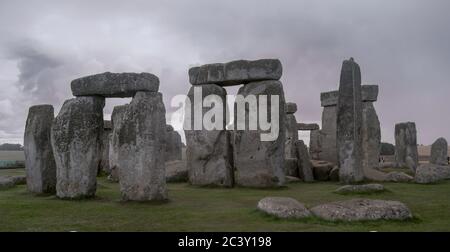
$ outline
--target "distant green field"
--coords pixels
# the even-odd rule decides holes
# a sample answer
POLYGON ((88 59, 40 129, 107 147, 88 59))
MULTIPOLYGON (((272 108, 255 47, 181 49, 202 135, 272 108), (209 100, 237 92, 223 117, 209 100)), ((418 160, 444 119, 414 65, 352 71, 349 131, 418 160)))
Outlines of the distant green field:
MULTIPOLYGON (((193 187, 185 183, 168 184, 170 201, 166 203, 151 203, 121 202, 118 184, 108 182, 105 178, 99 178, 97 197, 93 199, 71 201, 58 199, 54 196, 34 196, 26 192, 26 186, 21 186, 0 192, 0 231, 169 231, 450 231, 450 181, 432 185, 383 183, 389 191, 385 193, 361 196, 368 198, 379 199, 400 200, 410 207, 414 215, 414 219, 406 222, 392 221, 384 221, 349 223, 334 223, 311 218, 304 220, 281 220, 266 215, 256 210, 257 201, 266 196, 286 196, 295 198, 310 207, 327 202, 355 198, 351 195, 339 195, 332 192, 341 185, 331 182, 305 183, 290 184, 286 189, 270 190, 239 188, 226 189, 193 187)), ((24 171, 0 171, 0 175, 9 174, 17 174, 24 171)))
POLYGON ((25 160, 24 153, 23 151, 0 151, 0 160, 16 160, 21 161, 25 160))

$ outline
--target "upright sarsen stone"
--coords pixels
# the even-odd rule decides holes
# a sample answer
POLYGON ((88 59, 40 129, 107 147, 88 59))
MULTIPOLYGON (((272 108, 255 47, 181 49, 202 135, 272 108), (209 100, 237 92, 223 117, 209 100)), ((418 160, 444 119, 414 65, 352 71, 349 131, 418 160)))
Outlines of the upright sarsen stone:
POLYGON ((110 138, 109 149, 109 164, 110 172, 108 176, 108 180, 115 182, 119 181, 119 173, 118 175, 119 167, 119 151, 120 147, 119 142, 119 131, 123 120, 123 116, 125 112, 128 105, 121 105, 119 106, 115 106, 112 113, 111 118, 111 122, 112 130, 110 138))
POLYGON ((363 159, 363 166, 364 170, 378 168, 379 164, 380 151, 381 147, 381 136, 380 123, 375 109, 372 102, 362 102, 363 109, 362 126, 362 137, 363 159))
MULTIPOLYGON (((256 130, 248 130, 248 122, 246 125, 246 130, 235 130, 234 158, 236 173, 236 184, 241 186, 256 187, 275 187, 284 185, 285 181, 284 165, 285 157, 285 153, 284 149, 285 145, 285 125, 286 121, 285 114, 285 101, 282 83, 278 81, 263 81, 261 82, 252 82, 240 88, 237 94, 246 97, 253 95, 257 97, 257 100, 267 99, 268 107, 268 121, 271 121, 271 117, 276 115, 271 115, 271 98, 274 94, 279 98, 278 102, 279 130, 277 139, 273 141, 261 141, 261 133, 267 133, 271 130, 263 131, 259 128, 256 130)), ((245 119, 249 120, 249 106, 245 106, 245 119)), ((236 109, 237 105, 235 103, 235 118, 236 116, 236 109)), ((258 113, 258 118, 262 115, 258 113)))
POLYGON ((448 155, 448 144, 446 140, 447 139, 440 137, 442 138, 439 138, 432 144, 431 149, 430 162, 431 164, 442 165, 448 165, 448 159, 447 161, 448 155))
POLYGON ((397 167, 406 167, 410 168, 414 173, 418 165, 417 135, 415 123, 413 122, 406 122, 404 123, 400 123, 395 125, 395 159, 397 167))
POLYGON ((361 90, 361 77, 359 65, 351 59, 343 62, 341 73, 339 89, 339 96, 337 108, 337 143, 339 166, 339 176, 341 182, 348 183, 360 182, 364 179, 364 175, 362 165, 362 113, 361 90))
POLYGON ((66 101, 54 121, 51 132, 51 140, 57 168, 57 182, 56 189, 58 198, 76 198, 91 197, 95 195, 96 189, 96 178, 98 165, 101 155, 101 142, 103 131, 103 109, 105 102, 104 97, 93 96, 91 97, 79 97, 72 99, 66 101))
POLYGON ((220 129, 204 129, 203 118, 212 108, 202 107, 204 98, 210 95, 214 95, 218 102, 213 105, 218 106, 220 102, 222 107, 216 107, 224 116, 226 113, 226 93, 225 89, 217 85, 205 85, 193 86, 189 91, 188 96, 191 106, 186 105, 185 122, 186 150, 188 173, 189 171, 189 181, 192 185, 203 186, 214 186, 229 187, 233 186, 232 152, 230 150, 230 135, 225 129, 227 117, 223 116, 221 121, 218 121, 221 127, 220 129), (200 129, 196 129, 194 120, 200 120, 201 124, 200 129))
POLYGON ((182 143, 180 134, 176 131, 174 131, 174 129, 171 125, 167 125, 166 128, 166 141, 165 154, 165 158, 166 162, 169 161, 181 160, 182 158, 182 143))
POLYGON ((102 137, 101 146, 101 159, 99 163, 99 167, 98 172, 103 172, 107 174, 110 174, 109 158, 110 146, 110 140, 112 132, 112 128, 111 121, 104 120, 104 129, 102 137))
POLYGON ((54 117, 54 110, 52 105, 39 105, 30 107, 26 124, 24 138, 24 146, 25 162, 27 186, 28 190, 33 193, 55 193, 56 189, 56 167, 51 142, 51 128, 54 117))
MULTIPOLYGON (((292 113, 286 113, 286 133, 285 150, 285 154, 287 158, 295 158, 296 156, 297 151, 296 150, 295 143, 298 139, 298 136, 297 121, 294 114, 292 113)), ((286 109, 289 109, 289 107, 292 107, 292 103, 287 103, 286 109)))
POLYGON ((336 164, 338 163, 338 157, 336 143, 337 121, 337 108, 336 103, 335 105, 331 105, 323 107, 322 118, 322 129, 320 130, 320 134, 321 146, 322 148, 318 159, 327 161, 336 164))
POLYGON ((162 99, 162 94, 157 92, 137 92, 129 105, 128 104, 120 125, 118 138, 119 144, 119 181, 123 201, 141 201, 166 200, 167 194, 165 172, 165 137, 166 131, 165 108, 162 99))

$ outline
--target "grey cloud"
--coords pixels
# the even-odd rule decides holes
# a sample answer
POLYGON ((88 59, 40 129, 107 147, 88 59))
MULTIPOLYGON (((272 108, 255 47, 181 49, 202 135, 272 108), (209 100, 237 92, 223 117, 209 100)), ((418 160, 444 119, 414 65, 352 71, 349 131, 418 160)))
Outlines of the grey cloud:
MULTIPOLYGON (((78 1, 1 1, 0 6, 0 23, 9 25, 0 27, 0 59, 0 63, 7 54, 9 60, 17 63, 18 79, 0 82, 0 88, 18 87, 15 99, 0 96, 0 101, 21 109, 14 116, 7 112, 2 120, 14 121, 14 127, 0 122, 1 129, 7 134, 20 127, 29 104, 51 102, 58 110, 64 100, 70 97, 70 80, 83 75, 106 71, 148 71, 159 75, 168 114, 175 110, 169 106, 170 98, 178 94, 185 94, 189 88, 187 70, 192 65, 241 59, 280 58, 284 68, 283 81, 287 100, 297 102, 299 110, 296 114, 299 121, 320 121, 321 111, 319 98, 320 92, 337 89, 342 59, 353 56, 361 66, 364 83, 380 85, 380 94, 376 107, 381 120, 383 140, 393 141, 394 123, 402 121, 416 121, 419 132, 419 143, 429 144, 441 135, 450 140, 450 119, 445 116, 448 112, 450 52, 450 18, 447 14, 450 2, 445 0, 361 1, 354 0, 338 1, 205 1, 180 1, 91 1, 82 4, 78 1)), ((128 101, 115 99, 107 102, 105 113, 110 114, 113 106, 128 101)), ((232 88, 228 93, 235 93, 237 88, 232 88)))

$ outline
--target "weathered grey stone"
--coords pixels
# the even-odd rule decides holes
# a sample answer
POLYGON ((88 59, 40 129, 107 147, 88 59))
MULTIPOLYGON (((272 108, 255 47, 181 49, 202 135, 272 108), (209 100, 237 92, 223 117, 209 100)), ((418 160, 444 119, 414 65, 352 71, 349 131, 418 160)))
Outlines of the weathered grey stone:
POLYGON ((420 164, 416 171, 415 176, 415 181, 416 183, 425 184, 429 184, 438 182, 442 180, 450 179, 450 166, 444 166, 432 164, 420 164))
POLYGON ((111 118, 112 130, 110 138, 109 157, 109 165, 110 171, 108 176, 108 180, 115 182, 119 182, 119 151, 120 147, 119 142, 119 138, 120 128, 122 124, 124 115, 128 105, 115 106, 112 113, 111 118))
POLYGON ((173 160, 175 161, 170 161, 166 162, 165 167, 166 165, 166 182, 188 182, 188 171, 187 167, 186 162, 185 160, 173 160))
POLYGON ((448 165, 448 159, 447 161, 448 153, 448 144, 446 140, 447 139, 440 137, 442 138, 438 138, 432 145, 431 148, 430 163, 440 165, 448 165))
POLYGON ((336 106, 338 102, 339 92, 337 91, 328 91, 330 92, 325 92, 321 93, 320 97, 321 101, 321 106, 324 107, 332 106, 336 106))
POLYGON ((387 176, 387 174, 386 173, 373 168, 368 168, 364 170, 364 178, 369 181, 385 181, 387 176))
POLYGON ((263 59, 252 61, 243 60, 239 60, 226 63, 209 64, 198 67, 189 68, 189 80, 192 85, 213 84, 221 86, 226 86, 244 84, 251 82, 266 80, 279 80, 282 75, 282 67, 281 62, 277 59, 263 59))
POLYGON ((373 102, 377 101, 377 100, 379 89, 378 85, 362 85, 361 90, 361 98, 363 102, 373 102))
POLYGON ((107 174, 110 174, 109 156, 110 150, 110 141, 112 132, 112 128, 111 121, 104 120, 104 129, 101 142, 101 159, 99 163, 99 172, 101 171, 107 174))
POLYGON ((335 190, 335 192, 340 194, 357 193, 376 193, 385 191, 385 189, 383 185, 379 184, 364 184, 362 185, 345 185, 335 190))
POLYGON ((310 133, 310 140, 309 149, 311 158, 316 160, 320 159, 321 154, 322 150, 322 135, 320 130, 311 130, 310 133))
POLYGON ((363 157, 362 162, 364 171, 371 169, 378 168, 379 164, 381 145, 381 136, 380 123, 375 109, 372 102, 363 102, 362 119, 362 149, 363 157))
POLYGON ((334 163, 334 164, 338 164, 337 144, 336 140, 337 122, 337 106, 328 106, 324 108, 322 114, 322 128, 320 132, 321 134, 321 144, 320 144, 322 148, 320 154, 319 159, 334 163))
POLYGON ((339 181, 339 170, 338 166, 335 166, 329 173, 329 180, 332 181, 336 182, 339 181))
POLYGON ((362 113, 361 90, 361 77, 359 65, 351 59, 343 62, 341 73, 339 89, 339 96, 337 108, 337 127, 336 136, 337 142, 340 177, 340 181, 346 183, 351 183, 363 181, 364 177, 362 162, 362 113))
POLYGON ((297 158, 291 158, 285 157, 285 172, 286 176, 299 177, 298 160, 297 158))
POLYGON ((334 167, 333 163, 327 161, 319 160, 312 160, 312 167, 314 179, 320 181, 327 181, 330 179, 330 175, 331 171, 334 167))
MULTIPOLYGON (((189 180, 192 185, 203 186, 216 186, 229 187, 233 186, 232 152, 230 148, 230 134, 225 130, 226 118, 222 118, 223 120, 220 124, 223 129, 205 130, 195 130, 194 119, 196 104, 201 107, 202 101, 207 95, 215 95, 226 105, 226 93, 225 89, 217 85, 210 85, 204 85, 194 86, 189 90, 188 97, 192 103, 190 108, 186 106, 185 120, 185 127, 190 120, 190 130, 185 129, 186 142, 187 146, 186 152, 187 158, 187 165, 189 172, 189 180), (202 92, 201 99, 194 99, 195 88, 201 88, 202 92)), ((211 108, 203 107, 200 116, 204 116, 211 108)), ((224 105, 222 111, 225 116, 226 107, 224 105)))
POLYGON ((287 114, 295 114, 293 113, 297 112, 297 104, 292 102, 287 102, 285 108, 286 115, 287 114))
POLYGON ((12 178, 8 177, 1 176, 0 179, 0 190, 4 190, 9 189, 15 187, 15 184, 12 178))
POLYGON ((55 158, 57 171, 57 179, 56 190, 58 198, 74 198, 91 197, 95 195, 96 189, 96 178, 98 165, 101 155, 100 143, 102 138, 103 130, 103 108, 106 101, 101 97, 96 96, 92 97, 78 97, 74 99, 66 100, 58 115, 54 120, 51 132, 51 141, 55 158))
POLYGON ((298 123, 297 126, 297 130, 303 131, 307 131, 318 130, 320 129, 319 125, 314 123, 298 123))
POLYGON ((119 181, 122 199, 126 201, 142 201, 165 200, 168 198, 166 185, 165 168, 165 160, 164 156, 165 152, 166 129, 165 110, 161 93, 153 92, 137 92, 131 102, 127 107, 119 127, 119 153, 118 157, 119 163, 119 181))
POLYGON ((385 181, 390 182, 410 182, 414 180, 415 179, 411 176, 403 172, 391 172, 387 174, 385 181))
POLYGON ((297 156, 297 151, 295 145, 295 143, 298 139, 297 122, 294 114, 287 114, 285 115, 286 119, 286 124, 285 122, 286 127, 286 131, 285 152, 285 157, 288 158, 296 158, 297 156))
POLYGON ((308 209, 303 204, 292 198, 284 197, 267 197, 260 200, 257 205, 258 210, 277 217, 280 218, 303 218, 310 217, 310 213, 308 209))
POLYGON ((28 191, 35 193, 56 193, 56 166, 51 143, 51 129, 54 116, 54 110, 52 105, 38 105, 30 107, 26 124, 24 138, 24 150, 26 167, 27 187, 28 191))
POLYGON ((302 140, 298 140, 297 142, 296 140, 296 146, 298 162, 298 172, 299 176, 303 181, 308 182, 312 182, 314 181, 312 164, 311 161, 307 147, 302 140))
POLYGON ((403 123, 395 124, 395 158, 397 167, 408 167, 414 172, 419 162, 418 161, 417 138, 416 127, 414 122, 407 122, 403 123), (410 160, 407 162, 409 156, 410 160))
POLYGON ((166 162, 168 161, 181 160, 182 158, 182 143, 180 134, 178 132, 174 131, 173 127, 169 125, 166 125, 171 127, 166 127, 166 139, 165 156, 166 162))
MULTIPOLYGON (((235 137, 234 152, 236 175, 236 183, 241 186, 256 187, 274 187, 284 185, 285 179, 284 167, 285 151, 285 125, 286 121, 285 112, 285 103, 283 87, 281 82, 277 81, 264 81, 260 82, 252 82, 240 88, 238 94, 246 97, 249 95, 256 95, 258 100, 262 99, 261 95, 265 95, 267 99, 268 109, 272 107, 271 100, 273 94, 279 97, 279 111, 278 138, 274 141, 261 141, 261 133, 268 133, 271 131, 253 130, 235 130, 235 137)), ((267 119, 272 117, 271 111, 267 111, 267 119)), ((248 108, 246 108, 246 122, 249 117, 248 108)), ((236 115, 237 107, 235 103, 235 117, 236 115)), ((246 123, 246 129, 248 129, 248 123, 246 123)))
POLYGON ((406 205, 400 202, 396 201, 375 200, 369 199, 350 199, 352 200, 341 201, 329 203, 317 206, 311 209, 312 214, 322 219, 330 221, 362 221, 385 220, 404 220, 412 218, 412 213, 406 205))
POLYGON ((159 79, 155 75, 148 73, 116 73, 104 72, 106 73, 97 74, 76 79, 71 82, 71 88, 74 96, 92 96, 115 97, 132 97, 139 91, 157 92, 159 88, 159 79))

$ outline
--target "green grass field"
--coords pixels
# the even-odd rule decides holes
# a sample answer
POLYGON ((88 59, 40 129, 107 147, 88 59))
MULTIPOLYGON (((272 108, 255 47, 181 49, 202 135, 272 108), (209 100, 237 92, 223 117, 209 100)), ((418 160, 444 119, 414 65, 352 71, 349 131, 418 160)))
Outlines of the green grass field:
MULTIPOLYGON (((24 185, 12 189, 0 191, 0 231, 450 231, 450 181, 432 185, 404 184, 384 183, 389 192, 378 194, 358 196, 377 199, 399 200, 410 206, 415 218, 407 222, 389 221, 350 223, 340 223, 327 222, 312 218, 304 220, 283 220, 274 218, 256 211, 256 203, 265 196, 286 196, 295 198, 310 207, 327 202, 358 197, 354 195, 339 195, 332 192, 340 185, 338 183, 326 182, 308 184, 304 183, 289 184, 287 188, 270 190, 238 188, 229 189, 207 188, 197 188, 184 183, 168 184, 170 201, 166 203, 151 203, 121 202, 118 184, 108 182, 105 178, 99 178, 97 195, 95 199, 71 201, 58 199, 54 196, 34 196, 28 193, 24 185)), ((0 170, 0 175, 15 175, 23 173, 23 170, 0 170)))

